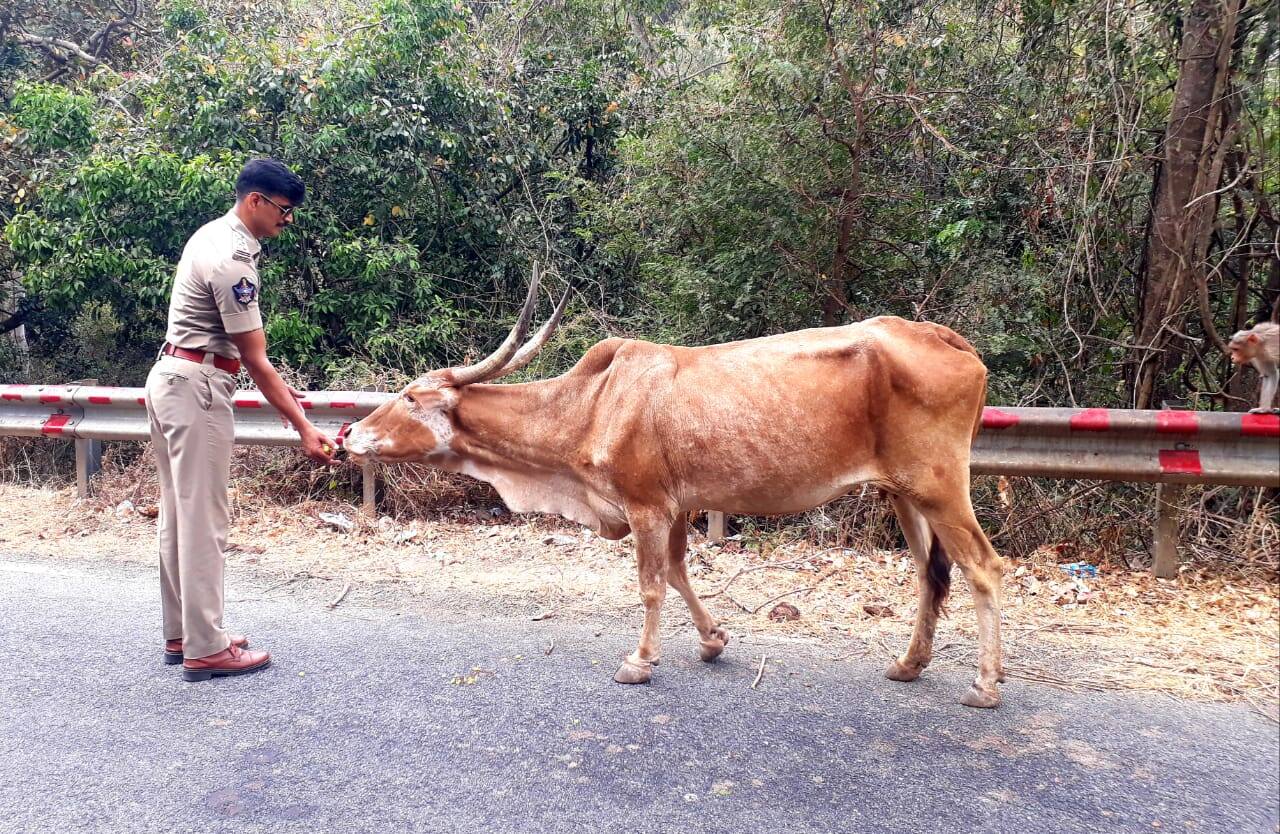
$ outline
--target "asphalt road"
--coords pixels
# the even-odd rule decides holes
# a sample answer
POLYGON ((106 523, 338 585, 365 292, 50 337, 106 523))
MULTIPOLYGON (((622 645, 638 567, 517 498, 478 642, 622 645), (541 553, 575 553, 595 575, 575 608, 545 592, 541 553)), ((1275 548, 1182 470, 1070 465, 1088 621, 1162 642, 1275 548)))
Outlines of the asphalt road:
POLYGON ((1073 694, 1012 681, 1004 686, 1005 705, 995 712, 970 710, 955 703, 969 681, 968 670, 932 670, 912 685, 888 682, 866 661, 833 660, 816 646, 782 642, 731 643, 720 663, 700 664, 693 633, 672 634, 652 685, 625 688, 610 681, 616 663, 632 646, 639 619, 602 616, 598 624, 541 619, 476 600, 411 597, 359 589, 331 611, 335 586, 266 588, 244 574, 229 579, 229 621, 276 654, 273 668, 255 675, 191 685, 159 659, 157 581, 149 571, 0 554, 0 653, 0 832, 691 832, 1277 832, 1280 828, 1280 740, 1275 725, 1240 707, 1191 704, 1153 695, 1073 694), (758 689, 750 689, 763 653, 770 657, 758 689))

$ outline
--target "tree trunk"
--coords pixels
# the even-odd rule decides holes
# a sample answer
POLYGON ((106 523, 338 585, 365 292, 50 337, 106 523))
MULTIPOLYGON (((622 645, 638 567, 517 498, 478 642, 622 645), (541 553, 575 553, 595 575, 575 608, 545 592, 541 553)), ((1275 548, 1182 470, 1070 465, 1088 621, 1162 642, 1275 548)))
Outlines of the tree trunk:
POLYGON ((629 10, 626 14, 628 24, 647 68, 653 71, 657 68, 659 57, 650 37, 644 21, 638 13, 629 10))
POLYGON ((850 244, 857 207, 856 203, 857 195, 855 187, 851 185, 842 192, 838 212, 837 240, 830 269, 826 277, 822 302, 823 326, 829 327, 841 324, 847 307, 846 277, 850 244))
MULTIPOLYGON (((1230 328, 1227 337, 1244 328, 1247 315, 1247 306, 1249 295, 1249 281, 1253 259, 1247 256, 1233 256, 1234 268, 1228 269, 1228 273, 1234 276, 1235 285, 1232 294, 1230 328)), ((1225 385, 1227 396, 1241 400, 1244 396, 1244 377, 1234 367, 1224 362, 1229 375, 1225 385)), ((1246 223, 1244 202, 1238 191, 1232 195, 1236 215, 1240 226, 1237 233, 1237 239, 1246 239, 1240 235, 1246 223)))
MULTIPOLYGON (((1269 280, 1264 295, 1264 305, 1270 303, 1270 314, 1265 320, 1274 323, 1280 323, 1280 259, 1272 258, 1270 262, 1269 280)), ((1260 321, 1264 319, 1259 317, 1260 321)))
MULTIPOLYGON (((1204 268, 1203 255, 1217 208, 1216 196, 1207 196, 1217 187, 1222 157, 1215 152, 1219 144, 1223 94, 1227 85, 1240 0, 1190 0, 1179 57, 1180 68, 1165 138, 1165 150, 1148 247, 1148 269, 1137 320, 1132 388, 1134 408, 1149 408, 1165 393, 1158 388, 1163 371, 1176 367, 1179 357, 1167 326, 1180 330, 1191 308, 1196 282, 1204 268)), ((1227 123, 1223 135, 1230 136, 1235 126, 1227 123)))
POLYGON ((25 328, 27 313, 24 303, 25 294, 22 285, 14 280, 6 292, 4 285, 0 283, 0 308, 14 310, 13 314, 0 323, 0 338, 9 343, 19 372, 24 381, 30 377, 30 353, 25 328))

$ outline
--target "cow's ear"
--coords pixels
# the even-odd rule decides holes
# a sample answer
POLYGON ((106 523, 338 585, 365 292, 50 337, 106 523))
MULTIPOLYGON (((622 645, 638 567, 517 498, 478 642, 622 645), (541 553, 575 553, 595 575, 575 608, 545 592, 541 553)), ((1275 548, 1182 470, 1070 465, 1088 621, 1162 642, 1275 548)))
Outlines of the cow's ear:
POLYGON ((404 394, 414 405, 426 409, 448 410, 456 403, 457 399, 456 391, 451 388, 443 388, 428 384, 421 384, 415 381, 406 388, 404 394))

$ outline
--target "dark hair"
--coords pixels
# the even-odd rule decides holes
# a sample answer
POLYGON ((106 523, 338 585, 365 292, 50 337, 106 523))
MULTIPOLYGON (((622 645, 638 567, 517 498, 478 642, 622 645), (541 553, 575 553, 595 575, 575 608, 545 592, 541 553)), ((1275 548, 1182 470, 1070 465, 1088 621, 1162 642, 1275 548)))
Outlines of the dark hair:
POLYGON ((280 161, 272 158, 256 158, 246 163, 237 177, 235 188, 237 200, 242 199, 251 192, 258 192, 266 195, 283 197, 289 200, 292 205, 301 205, 305 199, 305 187, 301 179, 280 161))

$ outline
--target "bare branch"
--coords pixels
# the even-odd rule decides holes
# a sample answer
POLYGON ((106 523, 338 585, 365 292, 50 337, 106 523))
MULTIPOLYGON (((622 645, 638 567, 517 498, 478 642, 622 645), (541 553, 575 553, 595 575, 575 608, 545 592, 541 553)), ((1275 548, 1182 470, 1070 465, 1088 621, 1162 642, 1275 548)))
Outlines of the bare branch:
POLYGON ((30 44, 45 50, 56 57, 63 58, 57 53, 62 52, 67 53, 90 65, 97 66, 104 64, 101 60, 87 52, 79 45, 64 39, 36 35, 22 31, 18 31, 13 35, 17 41, 30 44))

